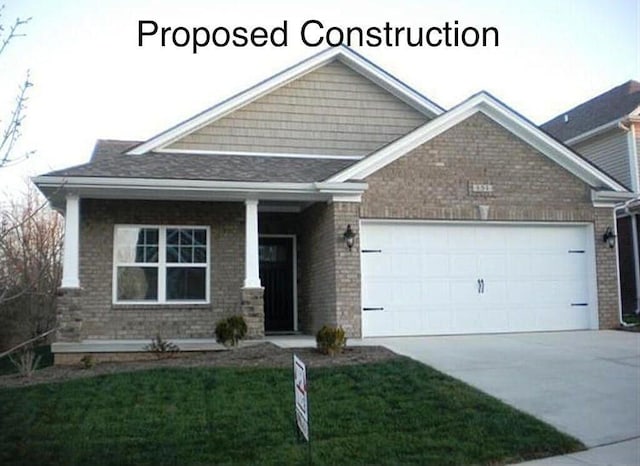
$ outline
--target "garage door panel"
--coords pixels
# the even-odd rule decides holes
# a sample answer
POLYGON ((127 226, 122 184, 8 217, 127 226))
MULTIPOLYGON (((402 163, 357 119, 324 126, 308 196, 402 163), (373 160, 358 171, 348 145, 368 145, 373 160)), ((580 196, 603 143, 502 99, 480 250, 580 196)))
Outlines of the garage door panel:
POLYGON ((472 277, 473 275, 477 275, 477 255, 472 253, 466 252, 464 253, 452 252, 449 261, 450 266, 449 271, 449 275, 452 277, 472 277))
POLYGON ((461 279, 455 278, 450 280, 450 285, 451 303, 456 306, 461 305, 473 305, 478 302, 479 293, 477 280, 470 279, 461 279))
POLYGON ((391 255, 378 253, 361 253, 364 255, 366 254, 367 269, 362 271, 363 275, 363 278, 378 277, 387 274, 391 268, 391 255))
MULTIPOLYGON (((422 273, 422 258, 418 250, 417 252, 411 253, 404 252, 391 255, 391 261, 390 259, 391 266, 390 270, 392 274, 398 277, 419 277, 422 273)), ((389 255, 388 253, 384 253, 381 255, 389 255)))
POLYGON ((506 260, 507 264, 507 274, 513 278, 531 277, 534 272, 531 262, 531 254, 524 252, 516 252, 509 255, 506 260))
POLYGON ((421 266, 421 275, 425 278, 449 276, 450 274, 450 259, 449 255, 440 253, 434 254, 424 254, 421 258, 420 262, 421 266))
POLYGON ((426 310, 436 310, 446 308, 450 305, 452 298, 451 282, 446 279, 431 279, 423 282, 422 292, 420 304, 426 310))
POLYGON ((471 249, 476 242, 476 234, 475 230, 461 225, 460 226, 442 227, 434 227, 443 229, 443 237, 447 239, 445 243, 448 250, 453 251, 467 250, 471 249))
POLYGON ((417 306, 422 300, 423 293, 422 292, 422 282, 419 280, 396 281, 390 292, 392 298, 389 304, 396 306, 396 305, 404 307, 411 306, 417 306))
POLYGON ((383 277, 379 278, 370 278, 363 282, 363 307, 384 307, 390 300, 388 289, 391 286, 393 286, 391 281, 383 277))
POLYGON ((453 328, 453 316, 449 309, 448 305, 445 309, 441 307, 431 310, 426 310, 421 317, 421 328, 425 332, 433 332, 433 334, 445 334, 452 333, 453 328))
POLYGON ((507 256, 503 251, 498 253, 488 254, 478 254, 478 268, 477 270, 478 276, 485 279, 495 277, 505 277, 507 270, 507 256))
POLYGON ((362 253, 362 301, 364 307, 385 307, 383 312, 363 312, 363 335, 402 335, 557 330, 589 328, 595 303, 588 303, 594 284, 588 271, 594 267, 594 258, 587 245, 594 240, 592 230, 584 226, 505 224, 426 224, 397 222, 379 223, 362 221, 361 240, 364 249, 381 249, 379 254, 362 253), (480 290, 478 280, 483 280, 484 288, 480 290))

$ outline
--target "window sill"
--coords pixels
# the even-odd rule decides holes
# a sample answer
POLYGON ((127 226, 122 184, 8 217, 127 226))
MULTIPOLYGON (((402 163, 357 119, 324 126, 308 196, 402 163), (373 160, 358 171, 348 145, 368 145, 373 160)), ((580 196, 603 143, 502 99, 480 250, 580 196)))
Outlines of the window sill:
POLYGON ((187 310, 196 310, 211 309, 211 303, 196 303, 185 302, 181 303, 127 303, 112 303, 112 310, 147 310, 151 311, 160 310, 164 311, 169 310, 174 310, 178 311, 187 310))

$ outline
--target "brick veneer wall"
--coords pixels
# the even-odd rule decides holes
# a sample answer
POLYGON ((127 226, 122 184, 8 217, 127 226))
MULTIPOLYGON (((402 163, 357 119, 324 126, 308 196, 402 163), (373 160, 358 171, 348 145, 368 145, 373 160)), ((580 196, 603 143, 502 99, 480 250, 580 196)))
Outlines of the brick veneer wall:
MULTIPOLYGON (((73 298, 78 308, 65 320, 81 318, 81 322, 74 321, 78 331, 69 334, 74 338, 62 338, 58 341, 85 339, 148 339, 159 333, 165 338, 210 338, 214 336, 215 323, 224 317, 241 312, 241 294, 244 272, 244 205, 239 203, 174 202, 81 199, 80 239, 80 280, 82 291, 73 298), (210 292, 211 302, 206 305, 112 305, 113 236, 115 224, 186 225, 209 225, 211 230, 211 252, 212 256, 210 292)), ((69 297, 65 296, 62 304, 69 308, 69 297)))
POLYGON ((335 243, 334 220, 334 204, 317 203, 303 211, 299 216, 300 224, 299 248, 300 254, 298 277, 299 285, 298 289, 299 305, 299 326, 302 331, 308 333, 314 333, 323 325, 337 325, 336 308, 335 243))
MULTIPOLYGON (((617 325, 618 294, 615 252, 600 240, 606 227, 613 224, 612 209, 594 208, 591 202, 589 186, 479 112, 368 177, 369 188, 364 194, 360 209, 361 218, 427 219, 432 220, 480 220, 478 205, 489 205, 489 220, 508 221, 592 222, 594 225, 600 328, 609 328, 617 325), (468 183, 492 184, 494 193, 484 195, 470 194, 468 183)), ((355 287, 350 295, 355 297, 355 287)))

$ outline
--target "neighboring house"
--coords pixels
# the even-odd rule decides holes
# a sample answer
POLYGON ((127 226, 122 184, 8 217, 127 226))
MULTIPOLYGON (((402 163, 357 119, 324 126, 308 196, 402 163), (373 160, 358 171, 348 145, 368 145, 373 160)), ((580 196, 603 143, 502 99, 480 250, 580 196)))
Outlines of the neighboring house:
POLYGON ((342 326, 349 336, 421 335, 609 328, 619 324, 616 254, 601 238, 615 220, 613 207, 630 196, 625 187, 484 91, 446 111, 348 48, 339 46, 322 52, 146 141, 98 141, 90 162, 39 176, 33 180, 54 206, 65 212, 66 230, 58 339, 53 346, 57 362, 73 362, 84 352, 138 351, 156 333, 194 348, 211 340, 217 320, 232 314, 244 314, 254 339, 271 332, 315 332, 323 325, 342 326))
POLYGON ((595 165, 635 193, 636 200, 629 202, 617 210, 617 229, 620 276, 620 290, 623 314, 640 313, 640 249, 639 244, 640 220, 640 204, 637 200, 640 195, 640 83, 636 81, 629 81, 610 90, 559 115, 540 127, 578 152, 595 165))

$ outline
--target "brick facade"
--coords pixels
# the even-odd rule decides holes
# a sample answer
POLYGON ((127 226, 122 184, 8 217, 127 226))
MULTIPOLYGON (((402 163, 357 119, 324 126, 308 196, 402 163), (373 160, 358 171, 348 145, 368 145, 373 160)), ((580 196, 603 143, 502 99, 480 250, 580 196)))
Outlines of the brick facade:
MULTIPOLYGON (((594 226, 600 328, 615 327, 618 323, 618 295, 615 251, 601 241, 602 232, 614 221, 611 208, 593 208, 589 186, 482 114, 476 114, 373 174, 365 180, 369 186, 360 203, 317 202, 298 213, 259 213, 259 234, 289 234, 297 237, 297 328, 306 333, 314 333, 323 325, 341 325, 351 337, 361 336, 361 278, 358 228, 360 219, 480 220, 480 206, 488 206, 488 221, 559 222, 588 222, 594 226), (348 224, 357 234, 353 250, 347 249, 342 236, 348 224), (473 193, 470 184, 492 185, 491 193, 473 193)), ((61 311, 59 341, 78 341, 82 339, 147 339, 159 333, 165 338, 212 338, 216 321, 229 315, 243 313, 248 320, 251 337, 262 337, 264 314, 261 289, 243 290, 244 262, 244 203, 120 201, 82 199, 81 205, 80 272, 81 292, 62 292, 59 305, 61 311), (209 225, 211 229, 211 303, 207 305, 180 306, 164 305, 112 305, 113 237, 115 224, 209 225)))
POLYGON ((65 294, 58 306, 63 315, 60 321, 67 328, 72 325, 77 329, 58 341, 89 339, 149 339, 159 333, 163 338, 213 338, 216 322, 222 318, 241 312, 241 291, 244 275, 244 205, 239 203, 168 202, 81 199, 80 239, 80 280, 82 291, 73 297, 74 315, 69 314, 69 296, 65 294), (113 305, 112 300, 113 272, 113 237, 115 224, 184 225, 205 225, 211 228, 210 247, 212 258, 210 280, 210 305, 113 305))
POLYGON ((489 206, 488 220, 500 221, 551 222, 593 222, 594 230, 598 292, 599 328, 612 328, 618 325, 618 294, 615 251, 604 244, 601 239, 605 229, 613 223, 613 209, 594 208, 591 201, 591 190, 589 186, 484 115, 477 113, 368 177, 369 188, 364 194, 360 209, 360 217, 376 219, 480 220, 478 205, 489 206), (469 183, 491 184, 494 192, 480 195, 470 192, 469 183))

